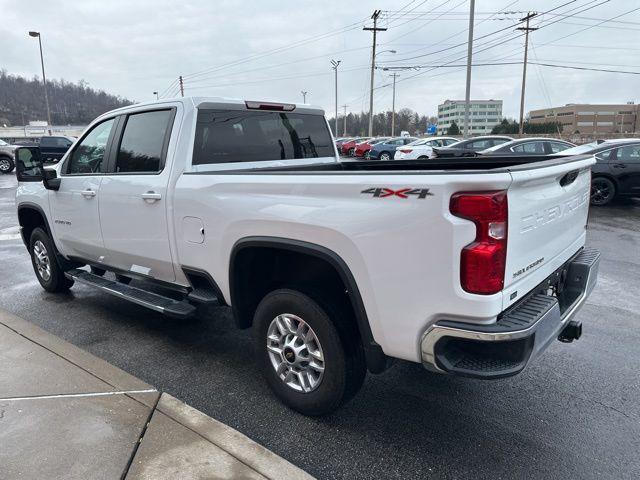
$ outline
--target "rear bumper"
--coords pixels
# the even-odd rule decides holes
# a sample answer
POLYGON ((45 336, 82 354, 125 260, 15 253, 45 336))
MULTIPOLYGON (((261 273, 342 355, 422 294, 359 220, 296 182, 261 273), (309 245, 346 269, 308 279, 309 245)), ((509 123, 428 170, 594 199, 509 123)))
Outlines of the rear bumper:
POLYGON ((473 325, 457 321, 440 321, 430 327, 423 336, 421 342, 422 363, 429 370, 469 377, 488 379, 512 376, 523 370, 528 363, 542 353, 553 340, 558 338, 585 301, 595 286, 600 256, 599 251, 585 248, 581 250, 520 302, 501 314, 496 323, 489 325, 473 325))

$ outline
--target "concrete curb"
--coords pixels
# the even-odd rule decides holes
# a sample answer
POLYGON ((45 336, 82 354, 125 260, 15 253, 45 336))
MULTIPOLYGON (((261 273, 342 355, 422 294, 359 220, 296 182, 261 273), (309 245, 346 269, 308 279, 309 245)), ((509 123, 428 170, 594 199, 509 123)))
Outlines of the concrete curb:
MULTIPOLYGON (((146 440, 144 428, 137 443, 145 450, 143 455, 137 447, 133 449, 129 463, 143 473, 136 478, 144 478, 144 462, 150 459, 191 463, 201 455, 202 459, 199 465, 205 465, 204 470, 199 470, 208 478, 254 478, 308 480, 313 477, 232 428, 189 406, 168 394, 156 391, 152 386, 101 359, 55 336, 19 317, 0 310, 0 324, 37 346, 69 362, 71 369, 88 378, 94 377, 105 384, 106 392, 128 397, 147 407, 149 418, 146 425, 151 429, 163 418, 169 418, 174 426, 175 437, 159 445, 150 438, 146 440), (185 436, 184 432, 190 432, 191 438, 200 438, 199 442, 179 442, 185 436), (237 472, 229 477, 224 472, 237 472), (135 393, 131 391, 148 391, 144 393, 135 393), (81 374, 78 369, 90 375, 81 374)), ((155 478, 169 478, 170 472, 163 472, 159 477, 156 472, 155 478)), ((129 477, 126 470, 123 477, 129 477)))
POLYGON ((270 479, 309 480, 315 478, 308 474, 247 437, 239 432, 193 408, 168 394, 163 393, 158 403, 157 410, 198 434, 262 475, 270 479))

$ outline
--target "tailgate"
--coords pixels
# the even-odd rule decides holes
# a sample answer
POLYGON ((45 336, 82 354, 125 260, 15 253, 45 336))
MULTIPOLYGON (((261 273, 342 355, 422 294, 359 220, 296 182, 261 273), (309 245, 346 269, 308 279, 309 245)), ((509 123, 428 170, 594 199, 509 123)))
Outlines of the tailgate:
POLYGON ((508 191, 508 238, 504 288, 505 307, 518 300, 558 268, 584 245, 590 194, 590 167, 595 161, 592 157, 573 159, 569 158, 539 163, 520 169, 514 169, 511 173, 513 181, 508 191))

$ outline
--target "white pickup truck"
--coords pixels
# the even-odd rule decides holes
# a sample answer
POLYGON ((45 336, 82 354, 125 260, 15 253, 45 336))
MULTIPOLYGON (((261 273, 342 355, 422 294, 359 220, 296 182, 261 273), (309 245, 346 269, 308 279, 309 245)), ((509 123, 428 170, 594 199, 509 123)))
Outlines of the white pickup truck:
POLYGON ((567 342, 579 338, 582 324, 574 317, 595 285, 599 253, 585 248, 592 157, 549 158, 515 157, 369 162, 340 162, 322 109, 302 105, 209 98, 183 98, 131 106, 104 114, 93 122, 56 166, 43 168, 36 148, 19 148, 16 153, 19 184, 16 202, 21 231, 40 284, 48 292, 61 292, 78 282, 180 319, 195 314, 199 305, 230 305, 238 328, 254 327, 256 359, 272 390, 285 404, 308 415, 322 415, 337 408, 357 392, 367 372, 382 373, 393 358, 416 362, 435 372, 490 379, 516 375, 555 338, 567 342))

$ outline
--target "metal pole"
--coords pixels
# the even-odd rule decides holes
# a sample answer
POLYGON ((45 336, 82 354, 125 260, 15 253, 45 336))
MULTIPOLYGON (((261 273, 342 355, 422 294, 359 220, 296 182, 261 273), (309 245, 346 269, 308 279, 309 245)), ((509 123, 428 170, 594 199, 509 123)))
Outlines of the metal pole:
POLYGON ((465 138, 468 138, 470 126, 469 112, 470 108, 470 98, 471 76, 472 63, 473 41, 474 16, 475 0, 470 0, 470 10, 468 34, 468 47, 467 58, 466 81, 465 106, 464 119, 464 127, 463 132, 465 138))
POLYGON ((306 96, 308 92, 306 91, 301 91, 301 93, 303 97, 303 103, 306 103, 306 96))
POLYGON ((156 96, 156 100, 159 100, 159 95, 158 91, 154 91, 153 94, 156 96))
POLYGON ((377 31, 384 31, 388 29, 384 28, 377 28, 377 20, 381 12, 380 10, 375 10, 371 18, 373 19, 373 28, 364 27, 363 30, 372 31, 373 33, 372 53, 371 62, 370 87, 369 118, 369 126, 368 133, 369 137, 373 137, 373 104, 374 82, 375 61, 376 51, 376 39, 377 31))
POLYGON ((534 12, 530 12, 527 16, 520 20, 522 21, 526 21, 526 27, 519 27, 518 30, 525 30, 525 48, 524 52, 523 73, 521 91, 520 107, 519 126, 519 133, 520 135, 524 134, 524 104, 525 94, 526 76, 528 56, 528 39, 529 31, 538 29, 536 28, 531 28, 529 25, 530 19, 538 14, 534 12))
POLYGON ((346 104, 344 105, 343 106, 344 110, 343 125, 343 137, 346 137, 347 125, 347 112, 346 110, 348 105, 346 104))
POLYGON ((337 81, 338 75, 338 67, 341 62, 340 60, 335 60, 331 59, 332 68, 334 69, 335 77, 335 120, 334 133, 337 137, 338 133, 338 79, 337 81))
POLYGON ((395 107, 396 85, 396 78, 398 75, 397 73, 393 73, 391 76, 393 77, 393 85, 392 106, 392 117, 391 136, 395 136, 395 107))
POLYGON ((179 84, 181 97, 184 97, 184 85, 182 76, 179 76, 179 84))
MULTIPOLYGON (((41 38, 41 33, 37 32, 37 35, 33 35, 30 31, 30 35, 38 37, 42 71, 45 100, 47 112, 47 116, 48 126, 52 126, 50 109, 48 96, 46 79, 44 63, 43 58, 43 54, 41 38)), ((35 34, 36 32, 33 32, 35 34)))

